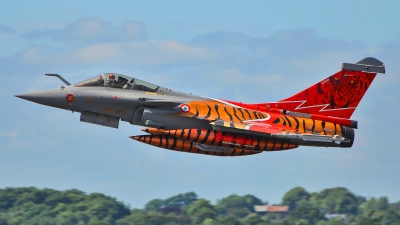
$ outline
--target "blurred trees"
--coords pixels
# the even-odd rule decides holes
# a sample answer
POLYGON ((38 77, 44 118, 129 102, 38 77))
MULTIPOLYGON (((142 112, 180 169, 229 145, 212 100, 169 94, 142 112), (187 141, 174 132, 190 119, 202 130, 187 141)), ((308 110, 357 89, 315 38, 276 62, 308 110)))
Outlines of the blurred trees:
POLYGON ((287 218, 287 222, 288 221, 292 224, 298 224, 296 223, 307 225, 315 224, 319 221, 322 220, 326 220, 323 213, 315 206, 308 202, 304 200, 302 200, 298 202, 297 201, 295 209, 291 210, 287 218))
POLYGON ((338 188, 325 189, 318 193, 316 193, 311 197, 310 202, 317 207, 327 214, 357 214, 358 206, 358 201, 357 197, 345 188, 337 187, 338 188))
POLYGON ((191 205, 189 207, 187 212, 193 219, 194 224, 200 224, 206 219, 211 219, 215 220, 217 218, 218 214, 218 213, 214 206, 207 200, 203 199, 199 199, 191 205))
POLYGON ((366 199, 355 195, 345 188, 340 187, 326 189, 316 193, 311 193, 300 187, 296 187, 290 190, 283 196, 281 205, 290 205, 290 212, 269 212, 259 215, 254 210, 254 205, 263 205, 262 200, 252 195, 231 195, 217 201, 215 205, 208 200, 200 198, 193 192, 184 193, 165 199, 152 199, 141 209, 131 209, 114 198, 98 193, 87 194, 75 189, 64 191, 58 191, 50 189, 38 189, 30 186, 29 188, 12 188, 0 189, 0 225, 68 225, 72 224, 81 225, 213 225, 227 224, 232 225, 275 225, 279 224, 286 225, 400 225, 400 202, 390 203, 386 197, 366 199), (327 219, 326 214, 331 214, 332 219, 327 219))
POLYGON ((296 208, 297 203, 303 200, 304 201, 308 201, 308 200, 310 197, 310 195, 304 188, 300 187, 295 187, 287 192, 283 197, 282 201, 282 205, 286 205, 289 206, 290 210, 292 210, 296 208))
POLYGON ((256 197, 252 195, 239 196, 237 195, 232 195, 217 201, 217 203, 215 206, 219 213, 224 216, 234 216, 240 218, 247 216, 250 213, 254 212, 254 205, 262 205, 262 201, 256 197))
POLYGON ((95 193, 88 195, 75 189, 62 192, 50 189, 39 189, 32 187, 28 188, 8 188, 0 190, 0 201, 1 223, 6 224, 96 224, 113 224, 116 219, 123 218, 131 213, 128 207, 114 198, 103 195, 104 194, 95 193))

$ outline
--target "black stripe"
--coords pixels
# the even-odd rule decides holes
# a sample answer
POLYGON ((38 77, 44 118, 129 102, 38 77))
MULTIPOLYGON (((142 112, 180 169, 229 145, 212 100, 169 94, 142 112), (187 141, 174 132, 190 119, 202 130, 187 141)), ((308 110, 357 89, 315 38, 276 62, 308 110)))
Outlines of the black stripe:
POLYGON ((232 157, 235 153, 237 151, 234 149, 232 150, 231 148, 231 155, 232 157))
POLYGON ((282 139, 280 149, 281 151, 283 149, 284 141, 282 139))
POLYGON ((182 140, 185 133, 184 129, 181 130, 180 138, 182 138, 182 140))
POLYGON ((241 150, 241 153, 238 155, 242 155, 245 151, 246 150, 241 150))
POLYGON ((335 129, 334 135, 338 134, 337 133, 337 131, 336 124, 333 124, 335 129))
POLYGON ((191 137, 191 133, 192 129, 189 129, 187 138, 189 141, 191 137))
POLYGON ((226 109, 228 107, 224 107, 225 112, 229 115, 231 121, 233 122, 233 116, 232 118, 231 114, 228 113, 226 109))
MULTIPOLYGON (((212 131, 214 134, 214 138, 212 140, 211 145, 214 145, 215 139, 216 141, 216 136, 217 132, 213 130, 212 131)), ((211 131, 211 130, 210 129, 210 131, 211 131)))
POLYGON ((304 132, 306 132, 306 128, 305 119, 303 119, 303 128, 304 132))
POLYGON ((210 117, 211 113, 211 107, 208 105, 207 104, 208 110, 207 114, 204 118, 204 119, 208 119, 210 117))
POLYGON ((296 124, 296 128, 298 131, 299 127, 299 123, 300 124, 297 118, 295 117, 292 118, 295 120, 296 124))
POLYGON ((260 119, 259 118, 256 111, 253 111, 253 113, 256 119, 260 119))
POLYGON ((238 107, 238 109, 241 113, 242 117, 242 120, 245 120, 243 112, 240 107, 239 109, 238 107))
POLYGON ((177 139, 178 138, 173 137, 174 141, 173 139, 173 145, 172 143, 171 149, 174 149, 176 147, 177 139))
POLYGON ((248 110, 246 109, 244 109, 246 113, 247 113, 250 120, 253 119, 250 114, 248 110))
POLYGON ((162 141, 163 139, 161 135, 159 135, 160 142, 158 147, 161 147, 162 145, 162 141))
POLYGON ((153 135, 149 135, 151 136, 148 138, 150 138, 149 143, 153 143, 152 142, 153 135))
POLYGON ((197 142, 197 141, 199 138, 201 134, 201 130, 199 129, 197 129, 197 136, 193 141, 193 142, 197 142))
POLYGON ((322 121, 321 124, 322 127, 325 135, 326 135, 325 126, 325 121, 322 121))
POLYGON ((169 144, 169 137, 171 136, 167 135, 165 136, 166 142, 166 147, 164 148, 168 148, 169 144))
POLYGON ((259 112, 258 113, 260 118, 266 118, 263 113, 259 112))
POLYGON ((218 115, 217 119, 218 118, 220 118, 220 115, 218 110, 218 106, 219 105, 215 104, 215 109, 218 115))
POLYGON ((312 133, 314 133, 315 125, 315 120, 313 119, 311 120, 313 121, 312 130, 311 129, 312 133))
POLYGON ((193 143, 191 141, 190 144, 189 151, 192 151, 193 143))
POLYGON ((259 150, 260 148, 260 137, 257 137, 256 139, 257 143, 255 147, 254 148, 254 149, 259 150))
POLYGON ((218 144, 216 145, 221 146, 224 139, 224 133, 222 133, 222 135, 221 139, 220 139, 218 144))
POLYGON ((221 146, 224 139, 225 138, 221 138, 221 139, 217 145, 217 146, 221 146))
POLYGON ((265 145, 262 151, 265 151, 267 147, 270 140, 267 138, 265 140, 265 145))
POLYGON ((204 138, 204 139, 200 142, 204 144, 207 140, 209 137, 211 130, 207 130, 207 132, 204 138))
POLYGON ((289 128, 290 127, 292 127, 292 125, 288 117, 284 116, 285 119, 287 120, 289 128))
POLYGON ((242 120, 237 116, 236 112, 236 108, 233 108, 234 114, 235 117, 240 121, 242 120))
POLYGON ((276 140, 277 139, 273 138, 273 144, 271 150, 275 150, 276 140))
POLYGON ((194 118, 198 118, 199 114, 199 111, 196 107, 196 114, 192 117, 194 118))

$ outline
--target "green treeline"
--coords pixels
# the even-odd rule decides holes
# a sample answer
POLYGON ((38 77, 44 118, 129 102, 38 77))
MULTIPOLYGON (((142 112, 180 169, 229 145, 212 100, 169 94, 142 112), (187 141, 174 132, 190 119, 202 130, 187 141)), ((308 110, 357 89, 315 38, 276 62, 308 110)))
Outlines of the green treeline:
POLYGON ((0 225, 91 225, 185 225, 271 225, 275 224, 292 225, 400 225, 400 201, 395 203, 389 203, 386 197, 368 199, 355 195, 346 189, 341 187, 322 190, 321 192, 311 193, 300 187, 296 187, 288 191, 283 197, 280 205, 289 206, 289 212, 266 212, 257 214, 254 209, 254 205, 266 205, 262 200, 252 195, 237 196, 233 195, 220 199, 214 205, 208 200, 200 198, 193 192, 181 194, 165 199, 155 199, 148 202, 143 209, 133 209, 112 197, 97 193, 87 194, 75 189, 64 191, 59 191, 51 189, 39 189, 31 187, 28 188, 12 188, 0 189, 0 225), (327 219, 328 214, 337 218, 327 219))

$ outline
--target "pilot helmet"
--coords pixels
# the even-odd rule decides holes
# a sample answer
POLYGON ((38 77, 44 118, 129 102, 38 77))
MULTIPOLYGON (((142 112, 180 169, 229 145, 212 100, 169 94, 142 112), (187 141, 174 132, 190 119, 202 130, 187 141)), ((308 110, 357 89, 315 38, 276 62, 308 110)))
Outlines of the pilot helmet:
POLYGON ((112 74, 109 74, 109 79, 114 79, 116 77, 112 74))

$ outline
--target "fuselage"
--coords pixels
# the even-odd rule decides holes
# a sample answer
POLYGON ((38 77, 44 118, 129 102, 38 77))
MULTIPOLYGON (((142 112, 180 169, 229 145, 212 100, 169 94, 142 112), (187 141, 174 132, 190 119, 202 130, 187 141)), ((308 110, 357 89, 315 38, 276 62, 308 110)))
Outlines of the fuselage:
POLYGON ((340 71, 307 88, 292 96, 279 101, 251 104, 203 97, 176 91, 121 74, 111 73, 105 73, 72 85, 58 74, 45 74, 58 77, 68 86, 52 90, 41 91, 17 95, 17 97, 41 104, 81 113, 80 121, 114 128, 118 128, 120 120, 132 124, 146 127, 143 131, 150 134, 131 136, 132 139, 154 146, 177 151, 220 156, 235 156, 256 154, 266 151, 278 151, 296 148, 300 146, 331 147, 352 147, 354 140, 354 130, 359 122, 349 119, 374 79, 377 73, 385 73, 385 68, 382 62, 372 57, 367 57, 356 63, 343 63, 340 71))
POLYGON ((178 138, 182 142, 182 146, 186 145, 198 149, 195 151, 216 152, 225 152, 232 149, 247 151, 242 154, 252 154, 272 150, 284 150, 298 147, 300 145, 326 147, 351 147, 354 139, 354 132, 352 128, 329 122, 316 120, 310 118, 294 117, 263 107, 203 97, 179 92, 122 75, 117 75, 117 79, 122 77, 126 82, 110 84, 108 79, 109 74, 103 74, 74 85, 61 86, 57 89, 29 93, 17 96, 37 103, 81 113, 81 121, 115 128, 119 127, 119 121, 124 121, 129 123, 154 129, 146 130, 153 135, 150 144, 161 147, 162 139, 168 137, 178 138), (266 134, 258 130, 257 126, 249 130, 244 123, 253 121, 267 128, 272 123, 283 132, 275 134, 266 134), (285 133, 285 130, 296 131, 296 135, 285 133))

